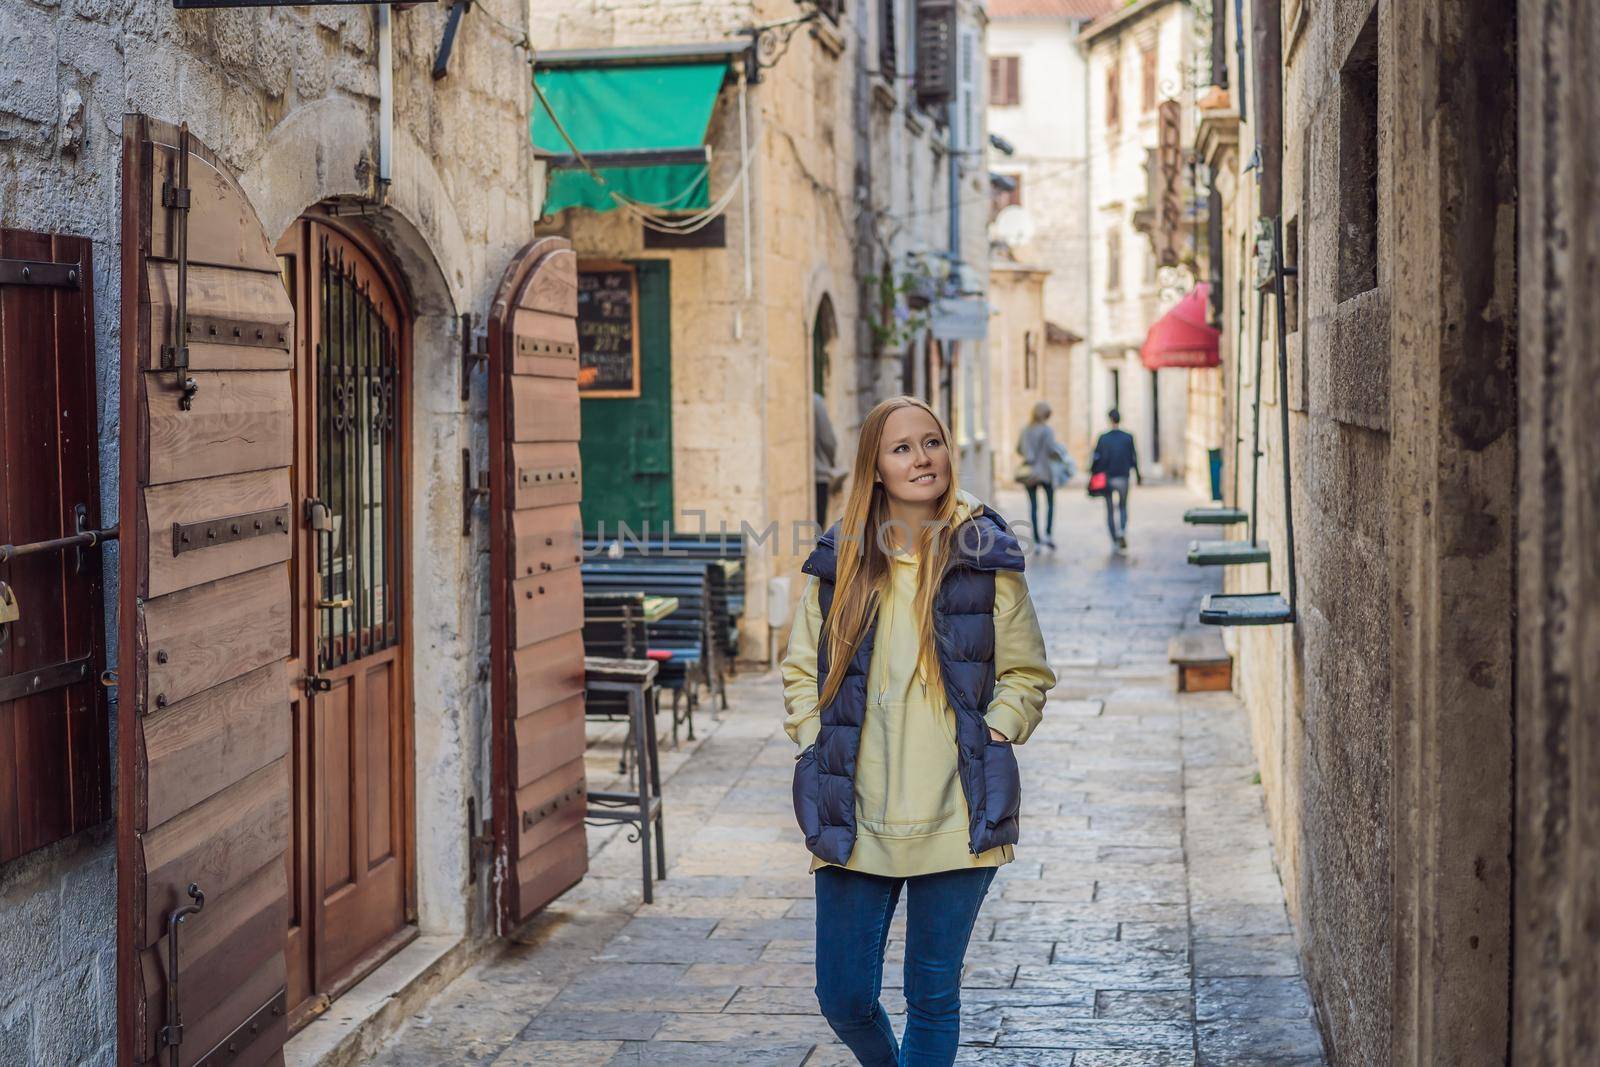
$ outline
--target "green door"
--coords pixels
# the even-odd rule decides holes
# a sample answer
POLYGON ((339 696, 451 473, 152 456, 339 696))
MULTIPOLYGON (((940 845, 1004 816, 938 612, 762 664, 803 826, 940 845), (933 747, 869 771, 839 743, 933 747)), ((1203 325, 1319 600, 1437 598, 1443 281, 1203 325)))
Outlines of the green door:
POLYGON ((606 536, 614 536, 621 522, 642 536, 646 522, 653 537, 673 518, 671 403, 670 291, 669 264, 663 261, 637 260, 640 395, 635 398, 583 398, 581 450, 583 477, 582 521, 586 530, 595 531, 603 524, 606 536))

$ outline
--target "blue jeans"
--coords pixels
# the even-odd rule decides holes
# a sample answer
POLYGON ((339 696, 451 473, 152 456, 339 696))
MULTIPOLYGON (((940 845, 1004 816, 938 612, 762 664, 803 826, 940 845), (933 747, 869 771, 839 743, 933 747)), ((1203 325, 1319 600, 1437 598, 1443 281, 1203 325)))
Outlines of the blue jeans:
POLYGON ((1027 487, 1029 497, 1030 513, 1032 525, 1031 538, 1035 543, 1053 538, 1053 522, 1055 506, 1055 487, 1047 484, 1030 483, 1027 487), (1042 492, 1047 502, 1047 515, 1045 524, 1041 526, 1039 522, 1039 496, 1042 492))
POLYGON ((835 1033, 865 1067, 949 1067, 956 1057, 960 1025, 960 986, 964 957, 979 908, 997 869, 971 868, 901 879, 868 875, 831 866, 816 871, 816 994, 823 1014, 835 1033), (909 1014, 903 1044, 898 1045, 888 1016, 880 1001, 884 953, 890 926, 902 889, 907 897, 907 933, 903 986, 909 1014))
POLYGON ((1120 478, 1107 478, 1107 490, 1104 496, 1106 508, 1108 529, 1113 542, 1126 535, 1128 520, 1128 508, 1129 478, 1125 476, 1120 478))

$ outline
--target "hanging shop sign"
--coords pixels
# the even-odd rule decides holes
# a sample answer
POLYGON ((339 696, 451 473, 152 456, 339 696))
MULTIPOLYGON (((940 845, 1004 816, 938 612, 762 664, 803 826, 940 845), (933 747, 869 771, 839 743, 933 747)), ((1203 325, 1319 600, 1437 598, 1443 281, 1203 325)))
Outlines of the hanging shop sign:
POLYGON ((929 324, 932 337, 941 340, 984 340, 987 336, 989 319, 992 309, 988 302, 980 297, 945 297, 934 302, 929 324))
POLYGON ((581 264, 577 276, 577 328, 579 352, 578 385, 580 395, 592 398, 626 398, 640 396, 640 367, 638 321, 638 280, 636 267, 629 263, 593 261, 581 264))

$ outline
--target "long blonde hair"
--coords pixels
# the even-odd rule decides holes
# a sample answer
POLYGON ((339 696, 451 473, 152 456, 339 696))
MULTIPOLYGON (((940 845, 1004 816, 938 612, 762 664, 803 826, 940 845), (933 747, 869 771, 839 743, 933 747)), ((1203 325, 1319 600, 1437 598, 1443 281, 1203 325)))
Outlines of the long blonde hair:
MULTIPOLYGON (((821 635, 828 653, 828 675, 819 695, 819 707, 826 707, 838 693, 850 661, 875 617, 892 563, 882 542, 889 517, 887 492, 876 478, 878 453, 887 420, 895 411, 914 406, 932 417, 947 450, 951 447, 949 430, 928 403, 911 396, 898 396, 879 403, 868 413, 862 425, 852 471, 851 490, 839 524, 833 601, 821 635)), ((915 550, 919 561, 918 585, 914 602, 918 621, 919 663, 924 680, 937 691, 941 683, 934 633, 933 599, 949 563, 958 499, 956 462, 951 458, 949 486, 936 504, 934 521, 917 533, 915 550)))

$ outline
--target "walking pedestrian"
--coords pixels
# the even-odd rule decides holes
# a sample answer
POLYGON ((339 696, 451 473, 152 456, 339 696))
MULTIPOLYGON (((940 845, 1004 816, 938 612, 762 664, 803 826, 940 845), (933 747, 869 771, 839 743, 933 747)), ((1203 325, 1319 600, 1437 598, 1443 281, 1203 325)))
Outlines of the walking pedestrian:
POLYGON ((1127 544, 1129 477, 1131 473, 1142 486, 1142 474, 1139 469, 1136 447, 1133 436, 1120 428, 1120 411, 1114 408, 1107 413, 1112 427, 1102 434, 1096 442, 1091 472, 1106 474, 1105 498, 1108 528, 1114 547, 1126 550, 1127 544))
POLYGON ((1039 400, 1034 406, 1029 424, 1021 431, 1016 450, 1022 458, 1016 473, 1016 480, 1028 490, 1032 538, 1035 542, 1055 549, 1056 545, 1053 539, 1053 522, 1055 506, 1055 489, 1069 480, 1072 474, 1071 461, 1064 448, 1057 440, 1048 422, 1052 412, 1048 403, 1039 400), (1045 525, 1039 524, 1039 499, 1043 494, 1047 505, 1045 525))
POLYGON ((816 994, 824 1018, 861 1064, 871 1067, 950 1067, 959 1041, 960 978, 971 930, 997 867, 1014 858, 1021 785, 1013 745, 1024 743, 1040 721, 1046 693, 1055 683, 1024 577, 1024 555, 1003 519, 957 486, 947 428, 925 402, 899 396, 875 406, 862 426, 845 513, 823 536, 801 570, 810 575, 793 627, 783 669, 787 732, 799 746, 793 785, 794 807, 811 854, 816 896, 816 994), (884 952, 894 911, 903 895, 908 909, 903 984, 909 1019, 899 1043, 880 1000, 884 952))

